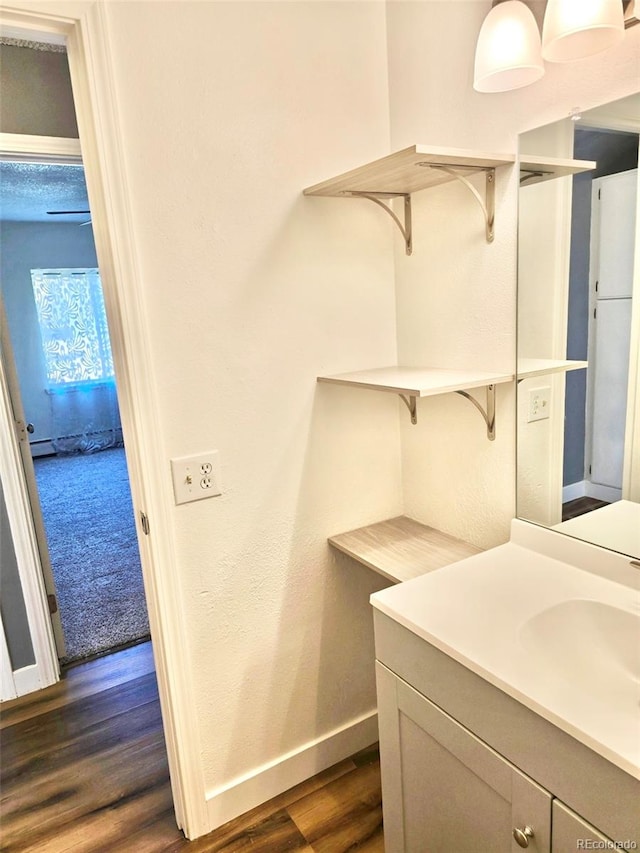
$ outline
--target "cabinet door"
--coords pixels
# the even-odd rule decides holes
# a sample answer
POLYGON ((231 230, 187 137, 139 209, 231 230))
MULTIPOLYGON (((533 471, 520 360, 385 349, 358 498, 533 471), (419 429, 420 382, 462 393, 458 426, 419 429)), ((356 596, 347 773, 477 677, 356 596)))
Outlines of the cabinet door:
POLYGON ((521 849, 514 837, 514 829, 532 828, 533 836, 520 838, 532 853, 550 853, 551 815, 551 796, 480 740, 382 665, 376 663, 377 675, 385 846, 388 853, 466 853, 515 853, 521 849))
POLYGON ((615 849, 612 841, 601 834, 593 827, 559 801, 554 799, 552 810, 552 853, 572 853, 577 850, 588 849, 587 842, 598 842, 597 845, 588 844, 593 849, 615 849))

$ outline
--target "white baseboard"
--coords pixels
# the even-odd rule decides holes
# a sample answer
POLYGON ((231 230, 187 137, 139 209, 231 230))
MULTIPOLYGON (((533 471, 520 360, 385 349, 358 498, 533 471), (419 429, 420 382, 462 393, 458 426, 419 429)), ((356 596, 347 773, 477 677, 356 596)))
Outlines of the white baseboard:
POLYGON ((588 497, 608 502, 615 502, 621 500, 622 496, 622 490, 616 488, 598 484, 585 480, 564 486, 562 493, 562 502, 565 503, 569 501, 583 497, 588 497))
POLYGON ((210 831, 282 793, 327 768, 377 741, 378 735, 377 712, 373 711, 342 727, 240 777, 207 793, 207 805, 210 831))
POLYGON ((607 486, 589 482, 586 482, 586 496, 611 503, 621 500, 622 496, 622 490, 617 488, 607 486))
POLYGON ((587 483, 584 480, 564 486, 562 490, 562 503, 566 503, 573 500, 586 496, 586 487, 587 483))

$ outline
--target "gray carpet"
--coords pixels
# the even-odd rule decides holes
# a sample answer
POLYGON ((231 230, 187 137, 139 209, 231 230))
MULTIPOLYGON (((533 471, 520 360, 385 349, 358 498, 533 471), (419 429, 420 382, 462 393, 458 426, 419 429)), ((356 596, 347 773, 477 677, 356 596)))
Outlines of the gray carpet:
POLYGON ((64 664, 148 637, 149 628, 124 449, 116 448, 93 454, 35 458, 34 463, 67 651, 64 664))

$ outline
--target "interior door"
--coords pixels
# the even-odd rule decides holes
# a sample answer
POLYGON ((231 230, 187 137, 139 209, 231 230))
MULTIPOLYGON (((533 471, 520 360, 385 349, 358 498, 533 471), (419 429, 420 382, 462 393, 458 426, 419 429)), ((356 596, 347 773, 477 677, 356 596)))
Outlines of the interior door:
POLYGON ((13 420, 20 449, 23 469, 30 502, 34 528, 37 536, 40 565, 49 603, 49 609, 58 658, 64 657, 66 651, 63 630, 57 600, 54 578, 49 557, 49 552, 29 442, 29 434, 31 426, 26 420, 21 397, 19 384, 12 351, 9 332, 4 305, 0 296, 0 338, 2 342, 1 355, 5 369, 13 413, 13 420))
POLYGON ((590 481, 594 483, 621 490, 623 473, 624 448, 631 326, 631 298, 615 298, 597 300, 595 325, 594 392, 592 421, 593 437, 590 481))
POLYGON ((588 445, 587 469, 591 483, 622 491, 628 380, 634 259, 637 169, 594 180, 592 202, 592 265, 591 276, 595 300, 593 304, 588 358, 592 373, 587 422, 590 426, 590 440, 588 445))

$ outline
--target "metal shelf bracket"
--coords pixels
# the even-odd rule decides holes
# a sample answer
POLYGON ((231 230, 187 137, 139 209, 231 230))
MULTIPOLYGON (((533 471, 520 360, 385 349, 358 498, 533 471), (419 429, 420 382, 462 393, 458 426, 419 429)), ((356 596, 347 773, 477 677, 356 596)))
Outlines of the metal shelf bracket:
POLYGON ((478 401, 467 392, 462 390, 458 390, 454 392, 468 399, 478 410, 482 416, 487 426, 487 438, 491 441, 495 440, 495 408, 496 388, 496 384, 490 384, 486 386, 486 411, 478 401))
POLYGON ((399 394, 400 397, 408 408, 411 418, 411 423, 416 426, 417 423, 417 397, 412 395, 408 398, 403 394, 399 394))
POLYGON ((353 191, 348 193, 352 197, 366 198, 376 204, 389 214, 399 229, 404 239, 406 255, 412 255, 412 227, 411 204, 411 195, 404 193, 378 193, 359 191, 353 191), (400 220, 393 210, 381 199, 390 199, 395 197, 404 198, 404 225, 400 220))
POLYGON ((469 180, 453 168, 445 165, 425 163, 420 165, 428 166, 433 169, 437 169, 446 173, 460 182, 470 191, 482 209, 485 221, 485 227, 486 241, 489 243, 493 242, 494 238, 495 204, 495 168, 492 167, 484 169, 485 175, 485 197, 484 199, 475 187, 471 184, 469 180))
MULTIPOLYGON (((487 428, 487 438, 491 441, 495 440, 495 410, 496 388, 496 384, 490 384, 486 386, 486 409, 472 396, 466 391, 462 390, 458 390, 454 392, 469 400, 480 413, 485 421, 487 428)), ((406 406, 410 414, 412 424, 417 425, 417 397, 413 395, 408 397, 403 394, 398 394, 406 406)))

